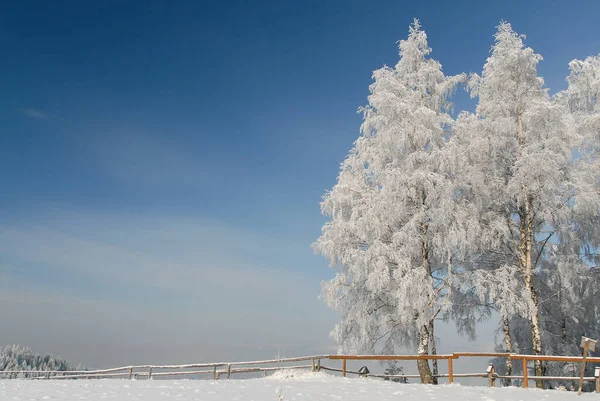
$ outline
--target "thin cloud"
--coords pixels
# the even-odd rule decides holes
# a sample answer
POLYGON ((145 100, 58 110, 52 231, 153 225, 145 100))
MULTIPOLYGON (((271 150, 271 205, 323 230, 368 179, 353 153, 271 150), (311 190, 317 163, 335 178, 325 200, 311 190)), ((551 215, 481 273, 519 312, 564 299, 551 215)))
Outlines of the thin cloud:
POLYGON ((20 110, 27 116, 33 119, 44 120, 48 120, 51 116, 51 115, 45 112, 35 109, 29 108, 25 108, 20 110))

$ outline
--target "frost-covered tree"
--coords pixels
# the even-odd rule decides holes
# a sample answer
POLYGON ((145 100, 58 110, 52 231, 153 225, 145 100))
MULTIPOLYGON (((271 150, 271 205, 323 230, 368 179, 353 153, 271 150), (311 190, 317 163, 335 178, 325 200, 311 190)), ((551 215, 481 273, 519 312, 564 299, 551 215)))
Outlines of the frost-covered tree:
MULTIPOLYGON (((524 36, 514 33, 510 24, 502 22, 498 27, 492 52, 485 65, 481 76, 474 75, 470 81, 471 94, 478 97, 476 115, 463 114, 456 126, 457 147, 463 146, 461 155, 465 168, 465 179, 471 191, 471 203, 479 210, 473 217, 478 240, 471 245, 483 255, 495 255, 495 267, 490 269, 484 264, 480 273, 479 288, 486 288, 497 295, 491 299, 501 313, 507 348, 512 348, 510 324, 514 317, 525 319, 529 325, 531 347, 520 343, 519 351, 539 355, 543 353, 544 327, 544 312, 540 301, 557 275, 566 273, 578 275, 587 264, 585 253, 597 244, 597 232, 598 204, 597 174, 587 175, 596 168, 589 160, 595 157, 593 149, 587 157, 573 157, 584 142, 574 118, 566 114, 562 95, 552 99, 536 71, 542 57, 523 45, 524 36), (505 296, 514 293, 506 284, 523 292, 521 297, 505 296)), ((543 375, 542 362, 535 361, 535 375, 543 375)), ((537 381, 538 388, 544 385, 537 381)))
MULTIPOLYGON (((600 55, 587 57, 585 60, 574 59, 569 65, 570 69, 570 74, 567 80, 569 84, 568 90, 563 94, 567 96, 570 113, 583 113, 579 116, 586 115, 593 115, 597 116, 600 111, 600 55)), ((595 131, 598 132, 598 126, 595 126, 595 131)))
MULTIPOLYGON (((577 142, 573 154, 574 169, 572 174, 573 188, 573 199, 568 203, 573 216, 562 232, 560 240, 551 244, 549 258, 541 265, 540 284, 540 308, 543 318, 543 339, 546 353, 565 355, 580 355, 579 342, 581 335, 593 338, 600 338, 600 310, 596 301, 600 293, 600 273, 597 266, 598 258, 598 244, 600 236, 600 160, 600 103, 600 57, 596 56, 582 60, 573 60, 570 64, 571 73, 567 79, 569 85, 567 90, 556 95, 554 100, 565 107, 565 117, 576 134, 577 142)), ((548 364, 546 369, 550 375, 564 375, 566 370, 574 367, 561 364, 548 364)), ((593 366, 589 368, 591 375, 593 366)))
MULTIPOLYGON (((364 117, 360 135, 341 167, 337 183, 324 197, 321 204, 322 212, 330 218, 313 248, 328 258, 337 271, 333 279, 322 284, 322 299, 341 315, 341 321, 331 333, 343 352, 393 352, 398 346, 416 346, 418 353, 424 355, 435 350, 434 319, 452 311, 452 299, 460 286, 452 271, 451 257, 464 248, 462 228, 454 222, 463 221, 465 212, 452 200, 450 180, 447 174, 448 155, 444 148, 453 119, 448 113, 450 95, 465 76, 446 77, 439 62, 431 58, 426 35, 417 20, 411 25, 408 38, 399 43, 400 59, 394 68, 384 67, 374 72, 368 106, 361 109, 364 117)), ((417 362, 421 379, 425 383, 434 382, 428 361, 417 362)))
POLYGON ((61 371, 82 370, 84 369, 82 365, 75 366, 70 362, 59 357, 49 354, 36 354, 30 348, 17 345, 7 345, 0 348, 0 375, 2 375, 2 371, 18 371, 23 373, 19 374, 13 373, 10 377, 28 377, 27 371, 61 371))
MULTIPOLYGON (((481 312, 473 314, 473 305, 477 305, 486 312, 496 311, 500 317, 503 342, 498 351, 511 352, 515 350, 511 336, 510 321, 513 316, 527 316, 529 312, 529 304, 524 296, 524 284, 518 278, 518 260, 510 244, 504 244, 506 221, 511 219, 510 213, 506 213, 504 221, 499 221, 492 206, 497 201, 498 189, 504 185, 504 180, 498 178, 495 164, 489 162, 491 155, 487 145, 487 140, 481 133, 485 132, 484 121, 473 113, 461 112, 454 126, 453 134, 447 147, 452 153, 454 168, 457 172, 453 178, 454 198, 472 206, 465 226, 468 231, 468 249, 462 261, 455 261, 470 273, 465 275, 464 285, 473 289, 474 296, 466 302, 461 302, 466 308, 455 308, 455 321, 465 320, 473 326, 481 312)), ((507 359, 502 373, 511 374, 512 368, 511 360, 507 359)), ((510 384, 510 380, 505 380, 506 385, 510 384)))
MULTIPOLYGON (((566 102, 571 124, 578 134, 579 143, 576 149, 575 160, 577 164, 578 174, 575 179, 578 190, 574 198, 577 204, 578 230, 580 236, 586 234, 586 244, 588 245, 600 237, 600 226, 597 219, 597 211, 600 206, 598 186, 600 182, 599 172, 600 166, 600 55, 589 57, 584 60, 574 60, 569 64, 571 72, 567 80, 569 85, 567 90, 558 94, 557 98, 564 103, 566 102)), ((595 249, 589 246, 584 251, 593 264, 597 262, 595 249)))
MULTIPOLYGON (((540 310, 543 317, 543 325, 542 330, 545 353, 555 355, 582 355, 579 346, 581 336, 586 336, 592 338, 600 338, 600 307, 597 300, 600 295, 600 275, 597 268, 583 265, 578 261, 568 262, 559 264, 547 272, 543 270, 540 282, 540 310)), ((578 374, 580 363, 576 366, 556 363, 548 363, 545 367, 545 372, 550 375, 559 376, 578 374)), ((593 375, 594 365, 587 366, 587 374, 593 375)), ((569 383, 559 383, 565 385, 569 383)))
MULTIPOLYGON (((524 36, 516 34, 508 22, 499 24, 492 50, 481 75, 472 75, 468 87, 478 102, 475 114, 462 112, 455 123, 448 113, 448 97, 465 76, 445 77, 438 62, 431 59, 425 34, 415 20, 407 40, 400 41, 400 60, 394 68, 385 67, 374 72, 360 136, 342 165, 336 186, 323 197, 322 212, 330 217, 314 247, 338 269, 335 278, 323 284, 322 298, 342 316, 332 335, 344 351, 393 352, 397 346, 416 346, 419 354, 435 353, 434 319, 453 318, 459 330, 473 335, 476 320, 494 310, 501 316, 502 351, 526 353, 576 354, 580 335, 600 336, 600 309, 594 306, 600 281, 597 266, 600 231, 600 56, 571 62, 568 89, 551 97, 536 69, 542 58, 523 43, 524 36)), ((534 363, 535 375, 562 374, 564 367, 534 363)), ((434 382, 428 363, 419 361, 419 370, 423 382, 434 382)), ((512 367, 509 360, 504 371, 510 375, 512 367)))

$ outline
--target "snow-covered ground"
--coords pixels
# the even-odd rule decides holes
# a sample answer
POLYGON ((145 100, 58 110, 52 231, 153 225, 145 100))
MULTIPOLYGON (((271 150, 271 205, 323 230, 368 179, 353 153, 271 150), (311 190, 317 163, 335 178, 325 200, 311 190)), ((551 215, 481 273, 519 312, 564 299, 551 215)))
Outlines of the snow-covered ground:
POLYGON ((579 399, 599 399, 599 394, 587 393, 578 399, 576 393, 563 391, 511 388, 495 388, 452 385, 428 386, 417 384, 399 384, 372 379, 346 378, 330 376, 320 373, 290 377, 276 376, 264 379, 230 380, 213 381, 205 380, 157 380, 153 381, 103 380, 44 381, 8 380, 0 381, 0 400, 7 401, 59 400, 72 401, 132 401, 136 400, 153 401, 173 400, 190 401, 194 400, 203 401, 303 401, 333 400, 354 401, 425 401, 429 400, 444 401, 544 401, 579 399))

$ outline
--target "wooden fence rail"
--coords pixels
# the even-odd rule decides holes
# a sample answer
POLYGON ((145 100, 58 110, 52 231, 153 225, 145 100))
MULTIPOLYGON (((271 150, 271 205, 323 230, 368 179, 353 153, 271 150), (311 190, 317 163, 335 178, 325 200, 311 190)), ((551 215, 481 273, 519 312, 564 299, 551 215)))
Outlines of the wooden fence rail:
MULTIPOLYGON (((354 373, 358 374, 358 372, 351 372, 347 370, 347 360, 376 360, 380 361, 421 360, 447 360, 448 368, 448 375, 436 375, 436 377, 448 377, 449 383, 453 383, 455 377, 487 377, 491 386, 494 386, 496 378, 506 378, 523 379, 523 388, 528 388, 529 380, 570 380, 575 381, 580 380, 580 377, 560 377, 538 376, 529 376, 527 365, 528 361, 549 361, 569 363, 582 363, 584 358, 575 356, 520 355, 518 354, 502 353, 466 352, 457 352, 452 354, 432 355, 329 355, 329 360, 342 360, 342 368, 340 371, 344 377, 349 373, 354 373), (486 374, 476 373, 460 374, 455 374, 453 370, 453 360, 462 357, 500 357, 509 358, 513 360, 521 360, 523 365, 523 375, 519 376, 501 376, 497 374, 491 364, 486 374)), ((596 381, 596 391, 600 393, 600 369, 595 369, 595 377, 584 377, 583 381, 596 381)), ((588 357, 584 360, 588 363, 600 363, 600 357, 588 357)), ((417 377, 421 377, 418 375, 402 375, 408 378, 412 376, 417 377)), ((367 376, 376 376, 371 374, 367 376)))
MULTIPOLYGON (((344 378, 348 374, 353 374, 364 377, 387 378, 421 378, 414 374, 391 375, 372 373, 365 374, 347 369, 347 361, 391 361, 446 360, 448 367, 448 373, 435 375, 439 378, 447 378, 449 383, 453 383, 455 378, 488 378, 490 386, 495 386, 496 379, 523 379, 523 387, 527 388, 529 380, 548 380, 577 381, 580 377, 556 376, 529 376, 527 366, 528 362, 537 360, 567 363, 582 363, 583 357, 572 356, 522 355, 506 353, 466 352, 457 352, 451 354, 429 355, 321 355, 253 361, 205 363, 197 364, 167 365, 133 365, 107 369, 86 371, 0 371, 0 377, 6 377, 10 378, 24 375, 28 378, 35 379, 73 379, 125 377, 130 379, 190 375, 212 375, 213 380, 217 380, 224 376, 230 378, 232 374, 251 373, 262 373, 266 376, 268 372, 293 369, 309 369, 313 371, 323 370, 341 373, 344 378), (521 361, 523 369, 523 375, 500 375, 496 373, 494 367, 490 364, 486 372, 466 373, 455 373, 453 367, 453 361, 465 357, 506 358, 517 361, 521 361), (321 365, 321 360, 342 361, 341 369, 321 365), (281 366, 294 362, 310 362, 306 364, 290 366, 281 366), (263 366, 276 364, 278 366, 263 366)), ((596 381, 596 391, 600 393, 600 367, 596 367, 594 377, 584 377, 583 381, 596 381)), ((600 357, 586 357, 586 363, 600 363, 600 357)))

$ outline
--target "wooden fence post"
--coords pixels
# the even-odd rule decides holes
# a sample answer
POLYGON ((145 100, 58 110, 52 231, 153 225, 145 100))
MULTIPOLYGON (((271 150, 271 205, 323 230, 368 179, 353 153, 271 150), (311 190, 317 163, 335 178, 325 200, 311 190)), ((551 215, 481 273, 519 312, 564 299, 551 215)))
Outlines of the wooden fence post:
POLYGON ((228 364, 227 369, 227 379, 230 379, 231 373, 231 364, 228 364))
POLYGON ((217 380, 217 367, 216 364, 213 368, 213 380, 217 380))
POLYGON ((585 371, 586 359, 588 354, 588 350, 595 351, 596 341, 586 337, 582 337, 581 343, 580 345, 583 349, 583 355, 579 384, 578 395, 581 395, 582 391, 583 383, 583 379, 585 371))
POLYGON ((321 359, 318 359, 317 362, 317 371, 320 371, 321 369, 321 359))
POLYGON ((347 362, 346 358, 343 358, 342 361, 342 373, 343 377, 346 377, 346 370, 347 362))
POLYGON ((596 391, 597 393, 600 392, 600 367, 596 367, 595 370, 594 377, 595 375, 596 391))
POLYGON ((311 359, 311 364, 312 372, 315 372, 316 370, 315 360, 313 359, 311 359))
POLYGON ((129 378, 131 381, 133 374, 133 369, 131 366, 129 369, 129 378))
POLYGON ((454 380, 453 373, 453 358, 451 357, 449 358, 448 359, 448 375, 449 383, 452 384, 454 380))
POLYGON ((496 379, 495 374, 495 370, 493 364, 490 363, 488 366, 487 370, 489 382, 490 387, 495 387, 495 381, 496 379))
POLYGON ((152 369, 154 368, 150 367, 149 369, 148 380, 151 380, 152 378, 152 369))
POLYGON ((527 363, 528 361, 524 356, 522 360, 523 370, 523 386, 524 388, 528 388, 528 378, 527 363))
POLYGON ((264 370, 264 377, 267 377, 267 370, 264 370))

